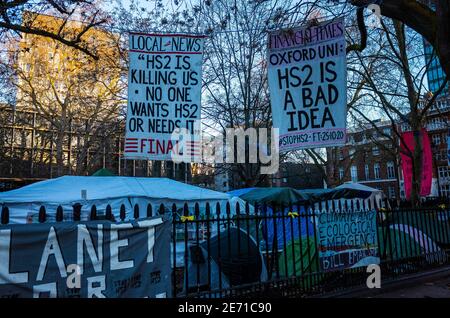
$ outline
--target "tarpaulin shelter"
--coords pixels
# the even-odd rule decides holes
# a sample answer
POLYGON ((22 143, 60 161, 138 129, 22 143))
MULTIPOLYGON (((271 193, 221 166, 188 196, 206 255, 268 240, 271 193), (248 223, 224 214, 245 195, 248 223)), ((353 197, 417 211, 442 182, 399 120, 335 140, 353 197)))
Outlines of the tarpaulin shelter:
POLYGON ((343 191, 343 199, 360 199, 364 200, 367 205, 370 202, 372 206, 377 206, 375 205, 381 206, 383 203, 383 201, 386 197, 383 191, 378 189, 367 186, 360 183, 354 182, 347 182, 335 188, 335 190, 339 191, 343 191))
POLYGON ((253 237, 243 230, 236 227, 231 227, 217 235, 212 236, 209 242, 209 254, 208 251, 208 241, 203 241, 200 245, 192 244, 188 247, 188 263, 185 267, 185 279, 183 287, 185 293, 186 279, 188 279, 187 284, 190 289, 203 288, 208 287, 214 290, 244 284, 254 283, 267 280, 267 270, 263 258, 253 237), (211 280, 208 279, 208 267, 211 274, 211 280), (209 282, 211 286, 207 286, 209 282), (210 256, 209 260, 206 258, 210 256))
MULTIPOLYGON (((161 204, 165 205, 167 211, 171 210, 172 204, 176 204, 178 209, 182 209, 184 204, 188 204, 190 214, 194 211, 195 202, 199 204, 200 208, 203 212, 208 201, 213 209, 218 202, 224 212, 226 203, 232 198, 227 194, 190 185, 166 178, 142 178, 130 177, 64 176, 58 178, 42 181, 14 190, 0 193, 0 205, 9 207, 10 223, 26 223, 37 222, 40 207, 45 206, 48 221, 54 220, 58 206, 63 207, 64 220, 71 220, 73 215, 73 206, 77 204, 81 205, 81 221, 89 218, 92 206, 96 206, 98 215, 104 214, 107 206, 111 206, 114 217, 118 219, 120 215, 120 209, 123 204, 125 208, 125 220, 134 218, 135 205, 139 206, 139 217, 146 217, 148 205, 151 204, 153 215, 156 215, 161 204)), ((232 203, 239 203, 243 209, 246 205, 240 198, 233 199, 232 203)), ((233 214, 235 209, 231 209, 233 214)))
MULTIPOLYGON (((309 195, 293 188, 287 187, 275 187, 271 188, 252 188, 248 191, 243 191, 239 197, 244 200, 253 204, 258 204, 259 208, 259 214, 269 217, 262 221, 260 227, 264 239, 267 240, 267 246, 271 251, 276 239, 278 248, 282 248, 291 241, 299 239, 299 236, 313 235, 314 227, 310 217, 305 216, 305 204, 309 203, 311 198, 309 195), (283 226, 283 218, 272 218, 274 208, 277 214, 297 213, 301 216, 289 220, 293 225, 283 226), (265 211, 263 208, 264 203, 266 207, 265 211)), ((233 191, 228 193, 234 195, 238 192, 233 191)))
POLYGON ((238 196, 242 199, 248 202, 253 203, 263 204, 263 203, 280 205, 281 204, 286 205, 290 204, 303 203, 309 200, 309 196, 308 196, 293 188, 285 187, 276 187, 272 188, 252 188, 252 190, 238 196))
POLYGON ((294 205, 299 203, 304 204, 308 203, 309 204, 331 200, 345 200, 360 199, 364 200, 372 198, 379 200, 384 199, 383 191, 357 183, 346 183, 333 189, 306 189, 300 190, 288 187, 247 188, 240 189, 231 191, 227 193, 233 196, 237 196, 246 201, 252 203, 273 205, 274 204, 278 205, 282 204, 286 206, 291 204, 294 205))
MULTIPOLYGON (((261 222, 260 229, 265 242, 260 246, 269 250, 267 252, 274 253, 274 247, 277 246, 277 251, 283 254, 286 247, 287 255, 288 259, 295 258, 296 262, 300 262, 307 267, 296 266, 296 271, 301 271, 310 270, 310 266, 315 264, 316 251, 314 247, 309 246, 307 242, 311 243, 314 236, 315 223, 310 211, 304 211, 307 205, 312 206, 316 212, 319 208, 319 202, 341 201, 343 205, 346 200, 349 207, 353 201, 360 201, 360 205, 363 200, 376 199, 381 199, 383 195, 382 191, 359 184, 346 184, 333 189, 311 189, 299 190, 287 187, 273 188, 249 188, 232 191, 231 194, 237 195, 242 199, 253 204, 258 204, 260 215, 265 213, 268 217, 261 222), (272 217, 274 213, 273 209, 277 215, 284 215, 284 217, 272 217), (263 211, 263 203, 267 208, 263 211), (288 214, 293 216, 287 218, 288 214), (305 255, 304 251, 308 251, 305 255)), ((288 268, 288 275, 292 274, 292 268, 288 268)), ((285 256, 279 258, 282 264, 285 256)))

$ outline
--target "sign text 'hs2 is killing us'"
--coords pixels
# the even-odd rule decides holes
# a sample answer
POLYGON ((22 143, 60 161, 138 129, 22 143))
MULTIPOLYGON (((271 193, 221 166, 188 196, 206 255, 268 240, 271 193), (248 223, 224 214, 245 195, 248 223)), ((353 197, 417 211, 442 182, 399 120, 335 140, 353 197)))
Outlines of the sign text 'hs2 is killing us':
POLYGON ((195 35, 165 34, 147 34, 131 33, 129 54, 130 64, 128 80, 128 98, 126 136, 124 153, 126 157, 138 159, 169 160, 173 151, 177 153, 184 152, 188 154, 196 155, 200 153, 201 142, 200 128, 201 72, 204 37, 195 35), (186 129, 190 134, 191 141, 185 145, 171 135, 179 129, 186 129))

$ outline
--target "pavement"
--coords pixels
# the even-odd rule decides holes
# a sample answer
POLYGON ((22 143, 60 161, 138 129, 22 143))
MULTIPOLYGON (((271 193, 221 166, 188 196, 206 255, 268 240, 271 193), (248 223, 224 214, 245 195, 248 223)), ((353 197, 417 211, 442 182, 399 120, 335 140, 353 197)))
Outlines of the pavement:
POLYGON ((450 298, 450 266, 446 266, 441 268, 406 276, 393 281, 385 282, 382 281, 380 289, 369 289, 365 286, 341 292, 327 294, 321 296, 328 298, 450 298))
POLYGON ((419 282, 415 285, 404 288, 398 288, 387 292, 383 292, 378 295, 372 297, 375 298, 450 298, 450 273, 443 277, 436 279, 431 279, 427 281, 423 282, 419 282))

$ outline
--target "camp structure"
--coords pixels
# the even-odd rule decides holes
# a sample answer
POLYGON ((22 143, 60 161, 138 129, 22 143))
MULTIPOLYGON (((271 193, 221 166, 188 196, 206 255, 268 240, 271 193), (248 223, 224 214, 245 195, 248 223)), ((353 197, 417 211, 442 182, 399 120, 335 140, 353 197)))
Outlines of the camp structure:
POLYGON ((184 277, 182 294, 186 294, 186 285, 189 289, 187 293, 198 290, 220 290, 241 284, 248 284, 267 280, 267 271, 263 257, 254 238, 241 228, 232 227, 212 236, 209 242, 204 240, 201 244, 190 243, 187 255, 188 259, 187 266, 184 266, 184 277), (210 254, 210 259, 206 258, 210 254))
MULTIPOLYGON (((357 184, 346 184, 340 187, 332 189, 311 189, 299 190, 287 187, 261 188, 247 188, 228 192, 231 196, 236 196, 258 207, 258 213, 263 216, 259 225, 262 241, 260 246, 264 255, 271 254, 272 260, 274 255, 278 255, 278 266, 281 275, 290 276, 295 272, 299 274, 306 272, 313 272, 317 270, 317 252, 314 237, 315 225, 313 212, 305 209, 312 206, 314 213, 326 207, 326 201, 330 207, 332 203, 342 202, 342 207, 354 205, 357 201, 361 207, 362 202, 368 204, 368 200, 372 200, 371 204, 373 208, 375 200, 380 200, 384 197, 380 190, 357 184), (284 217, 275 217, 275 215, 284 215, 284 217)), ((273 270, 276 262, 272 261, 268 266, 269 270, 273 270)))
POLYGON ((252 204, 280 205, 288 206, 291 205, 303 205, 307 204, 312 205, 321 202, 336 200, 359 200, 370 201, 373 207, 375 202, 380 203, 385 197, 382 191, 377 189, 373 188, 357 183, 347 183, 332 189, 308 189, 300 190, 288 187, 257 188, 244 188, 227 192, 229 195, 238 197, 252 204))
POLYGON ((221 207, 221 211, 225 211, 228 201, 233 207, 230 212, 234 214, 236 204, 240 205, 241 209, 245 209, 245 204, 240 198, 233 198, 227 194, 186 184, 166 178, 145 178, 112 176, 64 176, 58 178, 42 181, 14 190, 0 193, 0 204, 2 211, 6 206, 9 211, 9 223, 34 223, 39 221, 39 212, 44 206, 47 221, 55 221, 56 211, 62 208, 64 221, 73 220, 74 206, 78 206, 80 210, 80 217, 81 221, 90 219, 92 208, 95 204, 97 216, 105 215, 108 205, 111 207, 112 214, 116 220, 120 220, 120 212, 125 213, 125 220, 157 214, 162 203, 166 212, 171 212, 173 203, 177 205, 177 212, 183 213, 183 207, 186 202, 190 213, 194 213, 195 204, 199 203, 200 213, 204 213, 206 203, 208 202, 213 210, 218 202, 221 207))
POLYGON ((257 203, 261 205, 265 203, 270 205, 273 204, 279 205, 283 204, 286 205, 300 203, 306 203, 310 197, 293 188, 287 187, 274 187, 272 188, 251 188, 241 189, 233 191, 227 193, 232 196, 237 196, 246 201, 253 204, 257 203))

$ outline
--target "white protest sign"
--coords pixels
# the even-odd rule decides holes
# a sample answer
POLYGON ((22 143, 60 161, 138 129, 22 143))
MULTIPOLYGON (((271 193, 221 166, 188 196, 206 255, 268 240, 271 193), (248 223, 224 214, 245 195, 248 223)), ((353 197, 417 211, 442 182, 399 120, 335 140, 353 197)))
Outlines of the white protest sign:
POLYGON ((128 98, 124 154, 125 158, 136 159, 168 160, 172 158, 173 153, 187 155, 194 160, 200 156, 201 124, 201 110, 200 106, 201 94, 201 79, 204 36, 179 34, 153 34, 129 33, 129 55, 128 98), (173 137, 173 133, 182 130, 190 135, 188 141, 173 137))
POLYGON ((302 27, 289 30, 279 30, 269 34, 268 55, 268 79, 274 128, 279 128, 279 146, 280 152, 291 150, 342 145, 345 143, 346 135, 346 44, 344 34, 344 23, 342 18, 308 27, 302 27))

